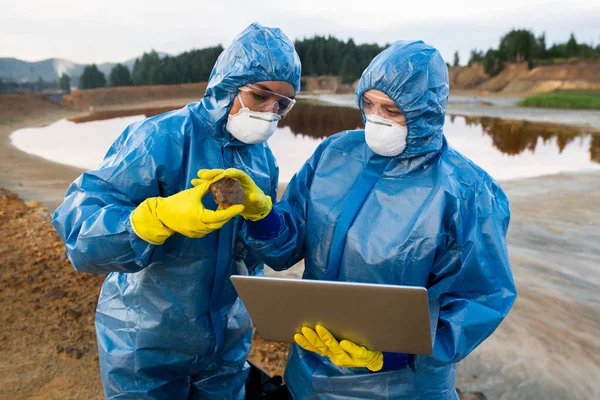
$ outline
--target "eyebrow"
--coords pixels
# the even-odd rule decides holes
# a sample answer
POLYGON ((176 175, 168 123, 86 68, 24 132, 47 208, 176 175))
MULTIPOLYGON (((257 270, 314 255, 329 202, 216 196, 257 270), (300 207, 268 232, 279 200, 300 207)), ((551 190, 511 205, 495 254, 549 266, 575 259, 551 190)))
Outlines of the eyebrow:
POLYGON ((383 106, 393 106, 399 108, 396 103, 392 100, 385 100, 380 97, 373 95, 369 95, 363 94, 363 97, 367 99, 368 101, 373 102, 374 99, 377 99, 381 101, 383 106))
MULTIPOLYGON (((281 94, 276 92, 267 86, 261 83, 257 82, 251 84, 253 85, 267 91, 281 95, 281 94)), ((292 96, 282 95, 283 96, 288 97, 292 99, 295 99, 295 97, 293 94, 292 96)))

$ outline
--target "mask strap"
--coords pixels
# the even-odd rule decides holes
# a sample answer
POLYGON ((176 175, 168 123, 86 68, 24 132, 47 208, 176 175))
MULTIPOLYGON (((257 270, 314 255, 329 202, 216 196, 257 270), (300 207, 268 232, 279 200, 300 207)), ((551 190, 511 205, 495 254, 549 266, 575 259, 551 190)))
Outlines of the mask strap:
POLYGON ((237 96, 239 100, 242 107, 242 108, 246 108, 244 104, 240 93, 239 94, 239 91, 237 96))

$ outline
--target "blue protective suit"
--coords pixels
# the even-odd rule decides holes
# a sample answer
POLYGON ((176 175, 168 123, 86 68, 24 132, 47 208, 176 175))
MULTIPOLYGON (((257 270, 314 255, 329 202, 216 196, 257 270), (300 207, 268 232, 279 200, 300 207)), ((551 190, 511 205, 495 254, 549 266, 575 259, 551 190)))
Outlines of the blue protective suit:
POLYGON ((375 155, 366 144, 364 130, 344 131, 325 140, 291 181, 281 201, 274 209, 282 225, 275 238, 258 240, 243 230, 244 240, 250 251, 275 269, 286 269, 304 257, 305 263, 304 279, 325 279, 370 283, 421 286, 428 288, 434 347, 432 356, 415 355, 407 367, 385 372, 372 373, 366 369, 336 367, 330 360, 292 345, 284 379, 297 400, 317 396, 322 399, 453 399, 457 397, 454 384, 455 365, 493 332, 507 314, 517 296, 505 243, 510 214, 508 200, 500 187, 488 174, 448 145, 442 132, 449 89, 447 67, 438 51, 422 42, 397 42, 374 59, 363 74, 356 90, 359 99, 366 90, 375 89, 382 91, 395 101, 405 114, 408 128, 407 148, 398 156, 391 158, 375 155))
MULTIPOLYGON (((248 173, 265 192, 276 198, 278 171, 274 157, 266 144, 246 145, 232 138, 225 130, 229 109, 240 87, 251 82, 273 80, 288 81, 298 92, 300 83, 300 62, 292 43, 279 29, 272 29, 253 24, 240 34, 218 59, 211 74, 204 99, 181 109, 153 117, 129 126, 112 146, 98 169, 84 173, 69 188, 64 201, 55 212, 52 223, 66 244, 68 256, 77 271, 109 274, 103 285, 95 317, 102 379, 106 398, 151 398, 182 399, 197 397, 215 399, 244 398, 243 385, 248 372, 247 355, 251 343, 252 327, 249 317, 229 280, 244 257, 244 247, 238 242, 237 233, 242 223, 241 217, 237 217, 219 230, 196 240, 176 233, 161 246, 152 245, 135 236, 129 221, 130 213, 146 198, 158 196, 166 197, 188 188, 199 169, 235 167, 248 173)), ((250 269, 263 269, 248 257, 245 262, 250 269)), ((211 196, 207 195, 204 202, 216 209, 211 196)))

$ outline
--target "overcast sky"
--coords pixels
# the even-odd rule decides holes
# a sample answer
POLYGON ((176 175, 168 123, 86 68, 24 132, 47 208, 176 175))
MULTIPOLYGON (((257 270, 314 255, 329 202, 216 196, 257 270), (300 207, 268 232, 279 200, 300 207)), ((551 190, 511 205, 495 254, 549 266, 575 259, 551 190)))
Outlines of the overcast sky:
POLYGON ((377 42, 381 45, 402 39, 421 39, 438 48, 447 61, 451 61, 455 50, 459 50, 462 63, 466 62, 471 49, 497 47, 500 36, 513 28, 532 29, 536 35, 546 32, 547 44, 566 41, 572 31, 578 40, 597 45, 600 41, 600 0, 499 0, 492 2, 482 0, 374 1, 357 1, 293 0, 272 2, 252 0, 179 0, 163 1, 99 0, 94 2, 77 0, 0 0, 0 57, 14 57, 30 61, 56 57, 80 63, 125 61, 152 49, 175 55, 187 50, 219 44, 225 46, 251 22, 258 21, 265 25, 279 27, 292 39, 330 34, 344 40, 352 37, 356 43, 377 42))

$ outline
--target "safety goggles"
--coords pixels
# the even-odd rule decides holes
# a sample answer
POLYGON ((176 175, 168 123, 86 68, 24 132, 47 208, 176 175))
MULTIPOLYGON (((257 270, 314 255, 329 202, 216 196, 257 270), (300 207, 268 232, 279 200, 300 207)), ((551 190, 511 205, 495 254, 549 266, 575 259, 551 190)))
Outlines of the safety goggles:
POLYGON ((245 95, 241 97, 243 101, 242 104, 253 111, 268 112, 276 113, 281 116, 285 116, 289 112, 296 102, 294 99, 288 97, 259 87, 251 84, 239 88, 239 91, 245 95))
POLYGON ((373 95, 369 95, 369 99, 362 95, 359 101, 359 106, 362 111, 365 115, 378 115, 383 118, 390 119, 398 118, 403 116, 402 112, 398 106, 394 104, 374 104, 373 100, 381 100, 388 101, 390 100, 377 96, 373 95))

